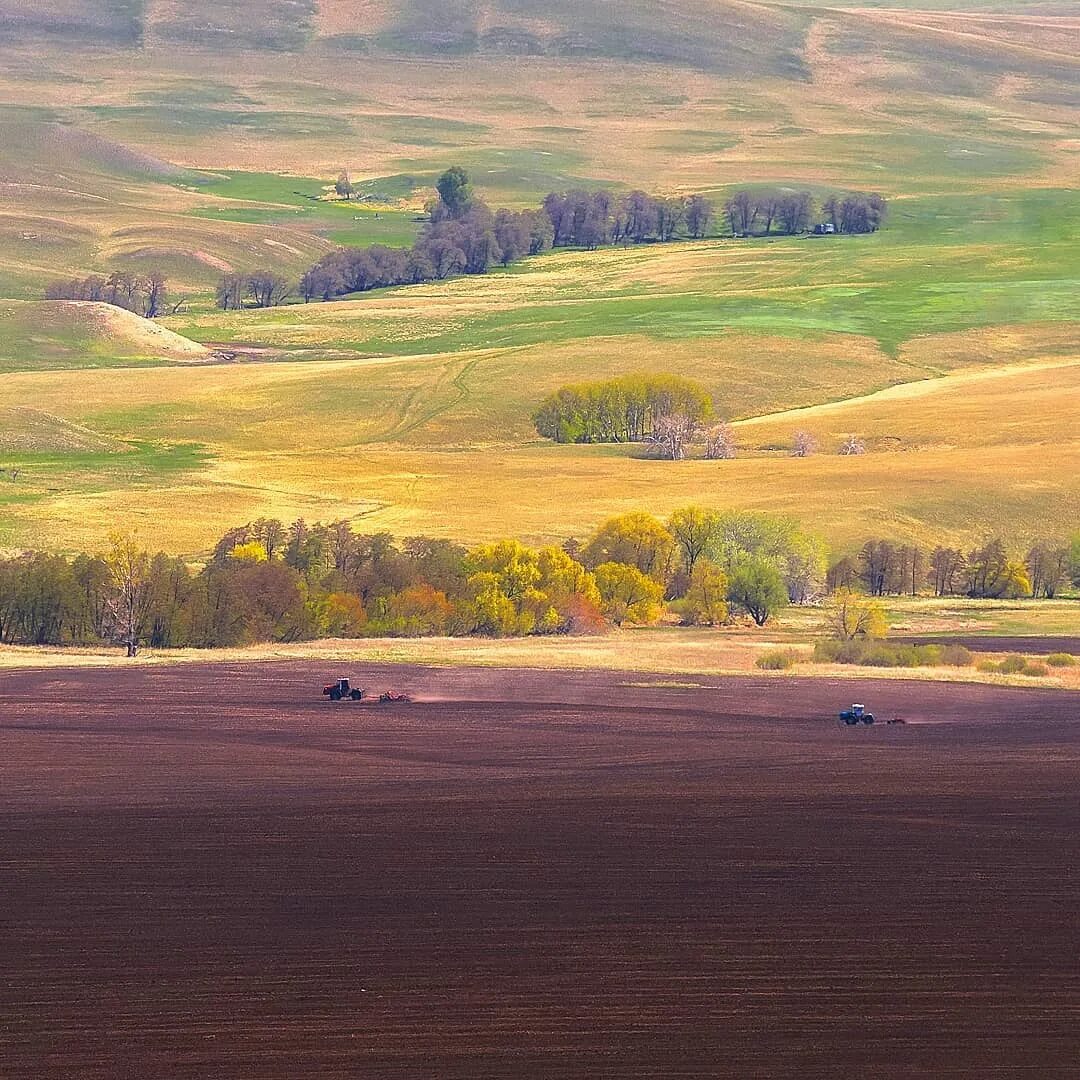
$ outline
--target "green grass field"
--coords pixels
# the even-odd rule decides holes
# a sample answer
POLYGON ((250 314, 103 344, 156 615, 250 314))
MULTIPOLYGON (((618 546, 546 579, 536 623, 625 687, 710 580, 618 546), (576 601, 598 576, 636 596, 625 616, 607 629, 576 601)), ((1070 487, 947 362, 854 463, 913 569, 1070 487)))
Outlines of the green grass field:
POLYGON ((93 548, 118 524, 178 552, 198 554, 226 527, 259 516, 355 519, 359 527, 477 539, 513 533, 535 541, 582 534, 608 513, 639 507, 663 514, 688 501, 795 513, 843 549, 874 533, 969 542, 998 531, 1018 545, 1037 535, 1064 535, 1080 521, 1080 257, 1075 18, 987 2, 944 14, 897 3, 844 12, 814 5, 718 5, 682 0, 681 22, 639 47, 650 6, 626 0, 602 11, 543 0, 492 5, 452 41, 434 34, 428 4, 323 0, 296 26, 273 4, 253 37, 234 4, 193 23, 175 5, 147 4, 140 45, 96 7, 70 0, 67 21, 13 29, 0 52, 0 545, 93 548), (547 190, 577 185, 724 194, 740 183, 881 190, 891 199, 889 226, 875 236, 709 241, 544 256, 483 277, 367 294, 354 300, 223 314, 212 309, 213 285, 224 271, 271 267, 294 278, 337 244, 411 244, 433 177, 453 163, 465 164, 492 205, 534 206, 547 190), (737 431, 741 454, 733 463, 643 461, 637 448, 550 446, 535 437, 528 416, 543 394, 562 383, 633 371, 669 371, 701 378, 737 431), (152 327, 98 309, 28 304, 58 275, 163 267, 188 308, 152 327), (796 426, 814 431, 824 452, 804 462, 784 454, 796 426), (339 171, 348 168, 363 198, 346 204, 326 198, 339 171), (871 452, 852 460, 833 452, 846 433, 864 436, 871 452), (737 29, 740 50, 716 46, 716 25, 737 29))

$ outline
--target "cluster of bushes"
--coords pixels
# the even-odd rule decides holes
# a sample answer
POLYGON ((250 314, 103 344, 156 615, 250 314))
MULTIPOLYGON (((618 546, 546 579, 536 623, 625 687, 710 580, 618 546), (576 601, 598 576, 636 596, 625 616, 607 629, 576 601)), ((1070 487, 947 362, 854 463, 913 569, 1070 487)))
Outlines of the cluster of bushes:
POLYGON ((788 670, 795 666, 799 658, 797 653, 792 649, 776 649, 766 651, 756 659, 755 664, 760 670, 788 670))
POLYGON ((670 611, 687 625, 715 625, 743 612, 761 625, 789 601, 804 599, 824 570, 824 547, 789 520, 749 514, 715 514, 692 507, 674 513, 666 524, 642 512, 610 518, 587 541, 534 549, 509 539, 468 549, 444 540, 416 537, 397 543, 389 534, 357 535, 347 522, 314 525, 261 520, 226 533, 203 566, 196 568, 180 559, 141 550, 130 538, 116 538, 108 554, 71 557, 32 552, 0 560, 0 642, 22 644, 87 644, 107 640, 135 647, 227 646, 339 636, 515 635, 599 632, 613 625, 654 623, 670 611))
POLYGON ((909 668, 935 666, 967 667, 973 664, 973 654, 964 646, 956 644, 932 644, 918 645, 888 642, 871 638, 863 637, 844 640, 833 638, 818 641, 815 645, 813 657, 816 662, 845 664, 889 668, 909 668))
POLYGON ((152 270, 143 276, 117 271, 106 276, 92 275, 86 277, 54 281, 46 288, 45 299, 102 302, 128 310, 146 318, 151 318, 164 314, 175 314, 187 299, 174 300, 170 298, 167 278, 160 270, 152 270))
POLYGON ((1049 666, 1045 663, 1030 660, 1023 656, 1016 654, 1010 654, 998 662, 988 659, 980 660, 977 665, 977 670, 988 673, 1011 674, 1018 674, 1028 677, 1047 677, 1050 673, 1049 666))
POLYGON ((305 301, 322 300, 383 287, 444 279, 461 274, 483 274, 496 264, 505 266, 556 247, 583 247, 591 250, 608 244, 672 240, 680 236, 705 236, 714 215, 711 203, 702 197, 662 199, 637 191, 621 198, 610 192, 581 190, 549 194, 539 209, 517 212, 506 209, 493 211, 475 195, 467 172, 456 167, 445 172, 437 184, 438 198, 428 203, 428 220, 411 250, 375 246, 332 252, 304 273, 298 290, 305 301))
POLYGON ((809 231, 819 216, 832 225, 836 232, 862 234, 878 231, 885 219, 888 204, 882 195, 875 193, 852 192, 828 195, 821 203, 820 210, 809 192, 766 188, 737 190, 724 204, 724 216, 734 236, 767 235, 775 231, 783 235, 795 235, 809 231))
POLYGON ((954 547, 940 545, 932 549, 880 539, 868 540, 856 555, 843 557, 830 566, 826 580, 830 589, 857 587, 873 596, 917 594, 927 587, 937 596, 962 595, 974 598, 1010 599, 1024 597, 1053 598, 1071 583, 1080 587, 1080 537, 1079 533, 1068 546, 1044 539, 1031 545, 1023 557, 1010 552, 1001 538, 994 538, 967 552, 954 547))

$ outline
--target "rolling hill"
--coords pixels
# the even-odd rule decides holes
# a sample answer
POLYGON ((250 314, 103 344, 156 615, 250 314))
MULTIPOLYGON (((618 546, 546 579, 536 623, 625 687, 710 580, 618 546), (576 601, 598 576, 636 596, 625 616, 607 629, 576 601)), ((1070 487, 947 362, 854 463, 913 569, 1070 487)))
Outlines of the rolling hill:
POLYGON ((1080 15, 1075 4, 795 4, 708 0, 583 4, 560 0, 270 0, 254 20, 242 2, 0 0, 0 298, 0 454, 0 543, 90 547, 120 520, 174 550, 196 554, 231 523, 263 515, 355 518, 366 526, 474 539, 509 533, 545 540, 585 531, 607 512, 634 506, 663 512, 686 501, 797 512, 841 546, 881 529, 925 540, 1066 531, 1077 518, 1080 189, 1080 15), (486 277, 393 290, 337 303, 222 314, 210 302, 221 273, 267 267, 294 278, 337 244, 411 244, 424 197, 439 170, 460 162, 492 205, 533 206, 546 191, 582 184, 723 196, 737 183, 880 190, 892 203, 887 229, 863 238, 701 242, 549 256, 486 277), (646 461, 624 447, 550 447, 535 437, 528 415, 542 395, 562 382, 644 369, 700 376, 738 432, 741 458, 728 463, 646 461), (155 324, 95 307, 31 304, 56 276, 161 268, 187 302, 181 314, 155 324), (871 450, 857 461, 829 453, 798 463, 783 452, 795 425, 811 428, 827 448, 854 432, 871 450), (346 204, 326 198, 340 169, 349 169, 366 201, 346 204))

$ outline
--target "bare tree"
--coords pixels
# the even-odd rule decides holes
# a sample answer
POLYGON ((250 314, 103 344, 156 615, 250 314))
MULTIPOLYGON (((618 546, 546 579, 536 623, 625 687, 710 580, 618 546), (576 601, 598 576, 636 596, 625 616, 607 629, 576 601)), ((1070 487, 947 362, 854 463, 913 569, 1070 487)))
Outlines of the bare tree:
POLYGON ((790 236, 807 231, 810 227, 813 214, 813 199, 809 192, 802 192, 785 194, 780 200, 778 208, 778 220, 782 231, 790 236))
POLYGON ((966 569, 966 561, 964 553, 958 549, 937 546, 930 556, 930 568, 928 579, 934 590, 936 596, 950 595, 959 591, 966 569))
POLYGON ((260 270, 247 275, 246 283, 248 291, 256 307, 267 308, 280 305, 292 293, 292 287, 284 276, 270 270, 260 270))
POLYGON ((691 237, 695 239, 702 239, 708 232, 714 212, 712 203, 706 198, 700 195, 693 195, 688 201, 686 211, 686 226, 691 237))
POLYGON ((722 423, 711 428, 706 432, 705 441, 705 457, 709 460, 727 460, 734 459, 737 454, 734 432, 730 424, 722 423))
POLYGON ((217 305, 222 311, 236 310, 242 307, 245 283, 243 275, 233 273, 225 273, 217 285, 216 300, 217 305))
POLYGON ((154 318, 161 314, 165 306, 167 297, 167 280, 164 274, 159 270, 152 270, 141 283, 143 294, 143 315, 147 318, 154 318))
POLYGON ((849 435, 842 444, 839 450, 840 456, 858 456, 866 453, 866 447, 865 442, 855 435, 849 435))
POLYGON ((657 420, 646 440, 660 455, 671 460, 681 460, 685 458, 687 448, 697 433, 698 424, 686 413, 673 413, 661 417, 657 420))
POLYGON ((772 226, 779 213, 783 196, 779 191, 769 189, 757 195, 756 211, 763 223, 763 231, 766 235, 771 232, 772 226))
POLYGON ((810 433, 804 430, 797 430, 794 434, 793 438, 792 457, 804 458, 812 455, 818 450, 818 443, 815 437, 810 433))
POLYGON ((752 231, 758 215, 758 207, 756 197, 749 191, 743 190, 735 193, 725 204, 724 211, 729 223, 733 235, 749 235, 752 231))

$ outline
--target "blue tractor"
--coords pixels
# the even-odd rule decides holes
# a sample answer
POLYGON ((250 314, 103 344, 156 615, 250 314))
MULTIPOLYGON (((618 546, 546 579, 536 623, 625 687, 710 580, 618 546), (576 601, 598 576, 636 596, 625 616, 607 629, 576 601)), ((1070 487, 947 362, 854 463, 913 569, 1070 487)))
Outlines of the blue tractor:
POLYGON ((862 724, 869 726, 875 724, 875 718, 873 713, 867 711, 864 705, 860 704, 853 704, 851 707, 840 712, 839 719, 841 724, 847 726, 856 726, 862 724))

